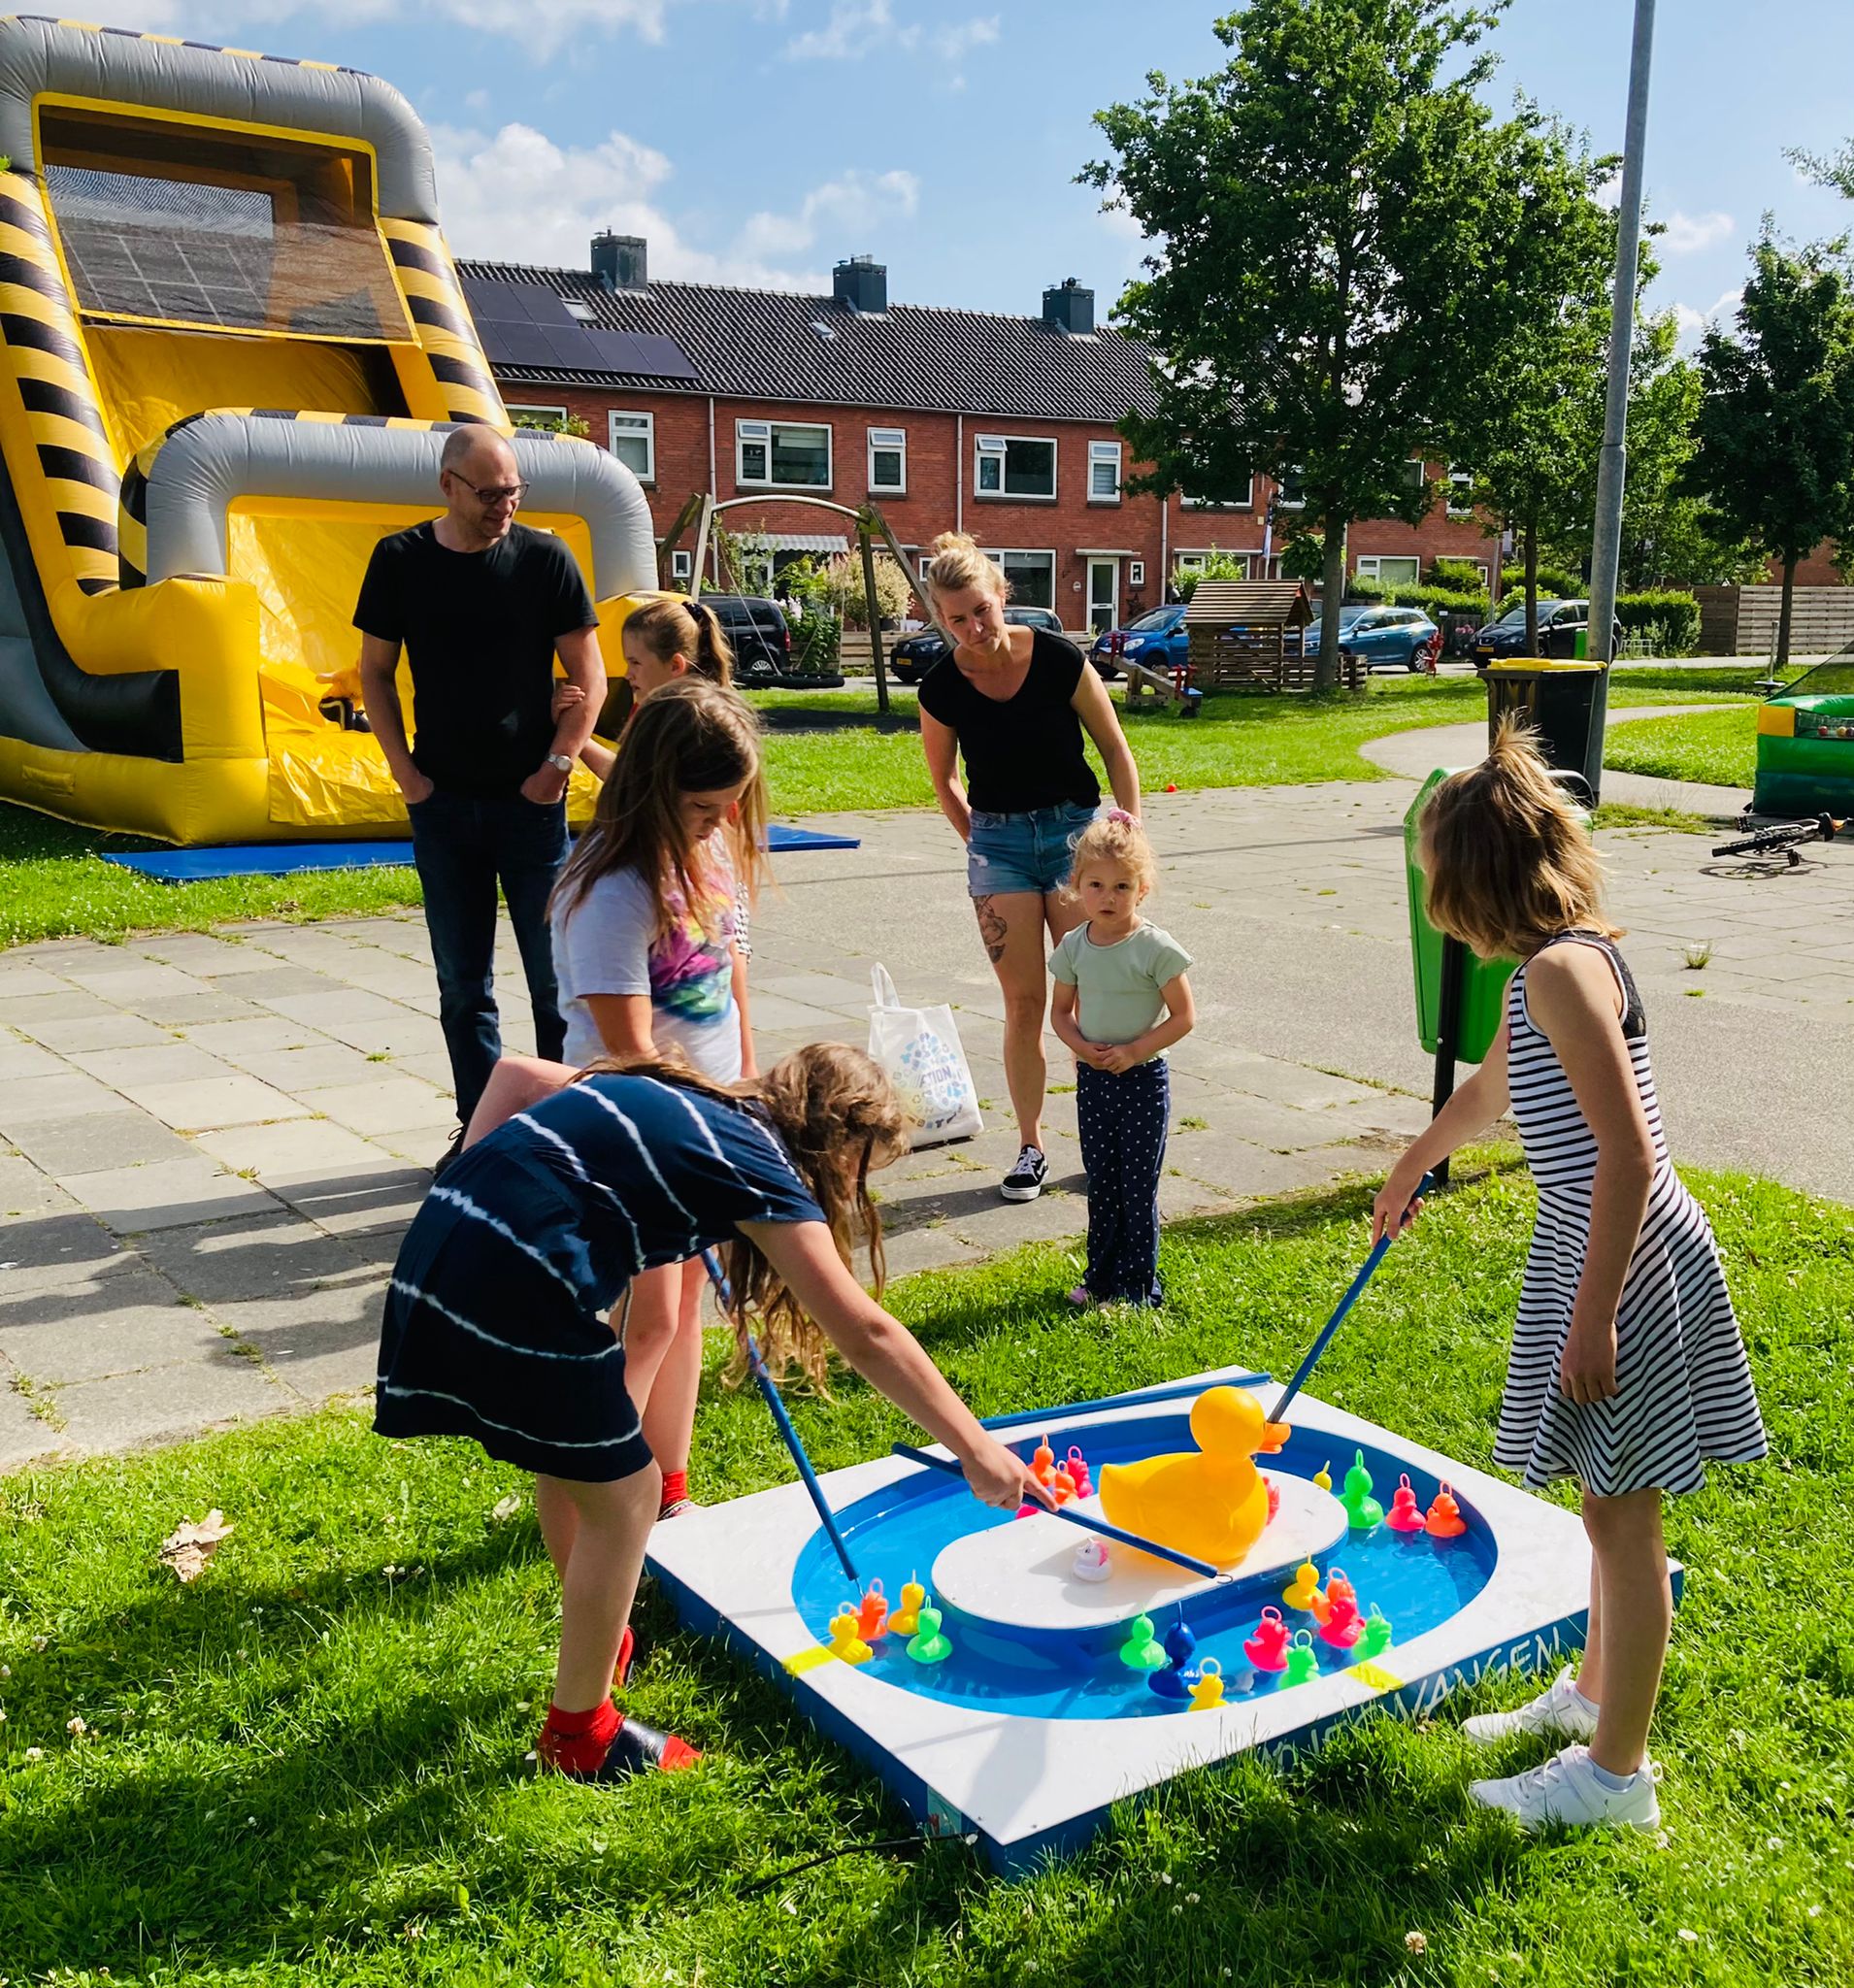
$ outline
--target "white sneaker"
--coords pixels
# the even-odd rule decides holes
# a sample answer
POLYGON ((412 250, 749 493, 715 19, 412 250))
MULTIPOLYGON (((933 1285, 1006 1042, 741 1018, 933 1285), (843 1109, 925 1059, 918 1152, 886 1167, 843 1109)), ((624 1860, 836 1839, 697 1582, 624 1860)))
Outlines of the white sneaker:
POLYGON ((1476 1805, 1510 1811, 1522 1829, 1530 1831, 1548 1825, 1628 1827, 1648 1831, 1660 1827, 1657 1788, 1659 1770, 1651 1763, 1644 1764, 1622 1789, 1609 1789, 1597 1779, 1586 1746, 1573 1743, 1540 1766, 1509 1778, 1471 1782, 1468 1794, 1476 1805))
POLYGON ((1571 1668, 1567 1664, 1547 1691, 1516 1710, 1480 1715, 1464 1720, 1461 1729, 1466 1738, 1476 1744, 1490 1744, 1518 1734, 1539 1734, 1587 1742, 1594 1736, 1598 1721, 1597 1710, 1577 1692, 1571 1668))

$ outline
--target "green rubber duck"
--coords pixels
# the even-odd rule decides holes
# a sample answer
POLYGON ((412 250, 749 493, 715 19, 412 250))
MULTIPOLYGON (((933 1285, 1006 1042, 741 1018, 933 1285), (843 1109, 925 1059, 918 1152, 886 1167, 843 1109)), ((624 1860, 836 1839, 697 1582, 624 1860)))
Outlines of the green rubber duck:
POLYGON ((1318 1661, 1309 1631, 1303 1630, 1298 1632, 1288 1651, 1284 1684, 1291 1686, 1314 1680, 1318 1674, 1318 1661))
POLYGON ((919 1663, 936 1663, 950 1655, 953 1647, 948 1638, 942 1633, 942 1611, 930 1605, 924 1605, 919 1608, 917 1633, 906 1643, 906 1655, 919 1663))
POLYGON ((1346 1472, 1341 1501, 1346 1510, 1349 1527, 1358 1530, 1371 1530, 1383 1520, 1383 1508, 1373 1496, 1373 1480, 1364 1463, 1361 1449, 1355 1452, 1355 1462, 1346 1472))
POLYGON ((1142 1614, 1133 1619, 1127 1640, 1122 1646, 1119 1653, 1121 1662, 1131 1669, 1142 1672, 1162 1670, 1168 1667, 1170 1660, 1155 1636, 1153 1623, 1148 1616, 1142 1614))
POLYGON ((1355 1651, 1356 1658, 1367 1661, 1374 1659, 1383 1653, 1391 1644, 1393 1638, 1392 1624, 1384 1615, 1376 1603, 1373 1603, 1359 1642, 1355 1651))

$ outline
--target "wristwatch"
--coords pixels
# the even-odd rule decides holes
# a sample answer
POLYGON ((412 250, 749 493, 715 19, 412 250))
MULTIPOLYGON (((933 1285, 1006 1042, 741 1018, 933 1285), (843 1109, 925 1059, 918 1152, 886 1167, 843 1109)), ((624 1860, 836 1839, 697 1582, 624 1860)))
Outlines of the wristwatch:
POLYGON ((574 762, 571 756, 558 753, 550 753, 546 760, 547 764, 563 773, 570 775, 574 762))

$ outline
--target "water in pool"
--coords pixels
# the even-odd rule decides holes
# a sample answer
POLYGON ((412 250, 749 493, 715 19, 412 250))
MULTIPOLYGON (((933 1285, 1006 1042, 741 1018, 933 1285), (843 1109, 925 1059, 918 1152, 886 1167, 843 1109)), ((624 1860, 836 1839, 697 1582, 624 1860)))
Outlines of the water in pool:
MULTIPOLYGON (((1115 1652, 1122 1634, 1053 1627, 1043 1631, 1007 1630, 972 1619, 939 1597, 953 1654, 931 1666, 910 1660, 899 1634, 880 1637, 860 1673, 900 1689, 966 1706, 1043 1719, 1175 1716, 1189 1707, 1158 1696, 1115 1652)), ((1354 1530, 1315 1561, 1323 1584, 1330 1567, 1341 1566, 1356 1587, 1360 1611, 1369 1616, 1374 1604, 1392 1624, 1395 1640, 1383 1664, 1395 1671, 1395 1646, 1447 1620, 1481 1591, 1493 1570, 1496 1549, 1486 1524, 1464 1503, 1468 1533, 1451 1541, 1396 1532, 1381 1523, 1368 1533, 1354 1530)), ((927 1583, 939 1554, 955 1539, 1019 1523, 1009 1514, 978 1506, 957 1479, 922 1469, 844 1509, 838 1516, 860 1573, 881 1579, 892 1607, 910 1577, 927 1583)), ((1282 1574, 1244 1578, 1240 1568, 1236 1578, 1152 1613, 1160 1639, 1182 1616, 1197 1639, 1194 1662, 1212 1656, 1222 1667, 1226 1700, 1235 1703, 1289 1688, 1281 1674, 1257 1672, 1243 1648, 1268 1606, 1281 1608, 1282 1574)), ((1168 1410, 1133 1420, 1067 1425, 1052 1416, 1048 1435, 1059 1458, 1071 1442, 1082 1447, 1090 1468, 1193 1448, 1186 1410, 1168 1410)), ((832 1615, 854 1595, 821 1528, 809 1539, 796 1563, 792 1596, 809 1629, 826 1643, 832 1615)), ((1326 1463, 1341 1479, 1351 1456, 1336 1453, 1329 1439, 1297 1431, 1279 1455, 1259 1459, 1268 1474, 1310 1479, 1326 1463)), ((1364 1458, 1385 1509, 1404 1471, 1424 1509, 1440 1488, 1437 1478, 1381 1448, 1366 1446, 1364 1458)), ((1357 1652, 1334 1648, 1314 1634, 1319 1673, 1342 1671, 1360 1662, 1357 1652)), ((1282 1609, 1290 1630, 1315 1627, 1312 1615, 1282 1609)), ((1040 1437, 1038 1431, 1012 1444, 1027 1462, 1040 1437)), ((1070 1527, 1076 1544, 1088 1536, 1070 1527)))

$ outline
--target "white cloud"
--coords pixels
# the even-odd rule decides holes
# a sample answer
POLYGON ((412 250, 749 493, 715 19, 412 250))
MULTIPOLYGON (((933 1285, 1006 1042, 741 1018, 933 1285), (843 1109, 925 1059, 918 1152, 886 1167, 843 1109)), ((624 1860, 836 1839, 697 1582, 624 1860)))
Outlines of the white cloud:
POLYGON ((794 212, 760 211, 751 215, 722 248, 709 250, 687 241, 661 198, 674 170, 667 155, 615 130, 590 148, 563 148, 531 126, 512 121, 493 134, 438 126, 432 131, 446 234, 455 254, 574 268, 586 267, 591 236, 604 227, 646 238, 652 277, 821 293, 829 291, 830 276, 804 261, 826 228, 836 237, 832 250, 846 253, 849 234, 916 211, 920 183, 910 173, 848 170, 806 193, 794 212))
POLYGON ((962 87, 965 80, 955 67, 973 49, 997 43, 1002 32, 1000 16, 977 17, 933 27, 896 21, 890 0, 834 0, 825 26, 797 35, 782 51, 791 60, 858 60, 886 48, 909 53, 931 52, 955 71, 945 80, 949 87, 962 87))
POLYGON ((1663 232, 1656 238, 1660 252, 1670 255, 1683 255, 1702 251, 1731 237, 1737 228, 1732 215, 1716 211, 1693 216, 1677 210, 1668 217, 1663 232))
POLYGON ((1690 350, 1697 347, 1703 333, 1716 321, 1736 312, 1741 296, 1741 289, 1735 287, 1725 292, 1704 311, 1677 301, 1672 307, 1677 328, 1679 348, 1690 350))

